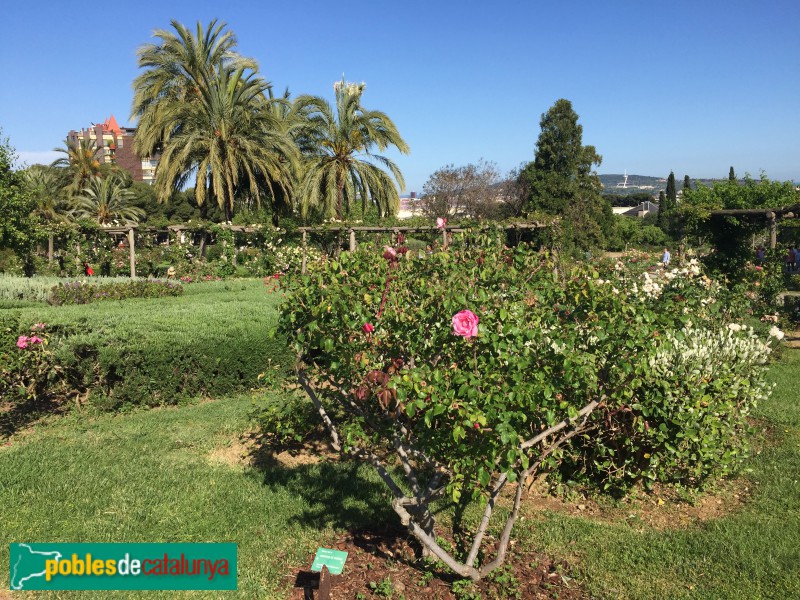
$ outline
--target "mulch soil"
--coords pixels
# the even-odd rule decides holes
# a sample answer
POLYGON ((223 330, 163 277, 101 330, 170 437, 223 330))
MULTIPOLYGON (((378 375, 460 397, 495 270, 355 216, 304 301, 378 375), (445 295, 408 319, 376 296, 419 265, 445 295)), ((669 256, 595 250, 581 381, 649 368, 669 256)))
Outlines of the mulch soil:
MULTIPOLYGON (((377 598, 445 600, 457 599, 451 587, 458 580, 441 565, 437 566, 417 558, 419 545, 403 529, 388 529, 384 531, 372 530, 341 534, 332 540, 329 547, 348 552, 345 569, 341 575, 331 577, 330 599, 366 599, 377 598)), ((590 597, 570 575, 570 566, 564 562, 554 562, 546 556, 526 551, 513 545, 509 550, 505 566, 480 582, 456 583, 456 588, 462 586, 461 598, 475 598, 498 599, 504 598, 584 600, 590 597)), ((318 598, 319 574, 309 572, 314 556, 309 555, 306 567, 296 570, 291 599, 318 598)))

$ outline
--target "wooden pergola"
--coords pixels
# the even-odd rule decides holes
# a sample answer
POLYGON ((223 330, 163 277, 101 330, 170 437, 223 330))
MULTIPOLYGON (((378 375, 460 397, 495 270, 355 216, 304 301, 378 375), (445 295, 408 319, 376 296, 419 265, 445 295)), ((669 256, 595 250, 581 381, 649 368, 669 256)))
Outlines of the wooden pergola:
POLYGON ((735 209, 715 210, 710 213, 712 217, 734 216, 747 217, 759 217, 765 219, 769 228, 770 236, 770 248, 773 249, 777 246, 777 224, 780 220, 796 218, 800 213, 800 204, 796 204, 788 207, 778 208, 748 209, 735 209))
MULTIPOLYGON (((195 231, 197 228, 186 225, 170 225, 165 228, 144 227, 140 227, 136 225, 125 225, 127 226, 101 227, 102 231, 111 235, 123 235, 127 237, 129 245, 130 277, 135 279, 136 275, 135 252, 135 233, 156 233, 171 232, 177 235, 185 231, 195 231)), ((217 227, 229 230, 235 233, 252 233, 258 231, 260 227, 254 226, 247 226, 222 224, 217 227)), ((205 246, 205 234, 201 240, 200 248, 202 253, 205 246)), ((169 235, 166 244, 169 245, 169 235)))
MULTIPOLYGON (((550 224, 535 222, 515 222, 501 225, 485 225, 475 228, 469 228, 458 226, 393 226, 389 227, 369 226, 298 227, 302 237, 303 256, 301 270, 303 274, 306 270, 308 233, 347 233, 349 237, 349 251, 355 251, 357 247, 356 233, 391 234, 393 243, 399 234, 416 233, 436 233, 441 232, 443 245, 448 246, 448 233, 464 233, 476 229, 480 231, 495 230, 518 231, 548 228, 550 224)), ((182 224, 184 225, 170 225, 165 228, 147 227, 132 225, 101 227, 102 231, 113 236, 126 236, 129 246, 130 276, 136 278, 135 235, 143 233, 173 233, 179 236, 184 232, 192 232, 204 229, 182 224)), ((253 233, 259 231, 260 227, 222 224, 218 228, 230 230, 235 233, 253 233)), ((202 236, 200 244, 201 256, 205 245, 206 235, 202 236)), ((169 245, 169 235, 165 244, 169 245)))

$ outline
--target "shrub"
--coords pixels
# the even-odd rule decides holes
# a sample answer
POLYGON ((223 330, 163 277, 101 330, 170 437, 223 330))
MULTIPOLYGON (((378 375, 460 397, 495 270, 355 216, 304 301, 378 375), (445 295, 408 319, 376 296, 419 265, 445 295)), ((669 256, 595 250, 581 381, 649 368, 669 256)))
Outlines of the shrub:
POLYGON ((169 281, 147 280, 137 279, 124 282, 103 284, 89 283, 85 281, 79 281, 63 283, 53 288, 49 301, 52 305, 77 304, 87 304, 93 302, 105 300, 120 300, 132 298, 154 298, 170 296, 177 296, 183 293, 183 289, 180 283, 169 281))
POLYGON ((14 405, 29 402, 40 402, 54 393, 54 386, 58 386, 61 380, 61 369, 55 362, 49 347, 49 334, 44 323, 34 324, 26 334, 16 336, 12 334, 14 330, 8 321, 0 322, 2 333, 0 351, 0 398, 14 405))
POLYGON ((519 248, 475 247, 420 256, 387 246, 383 254, 347 253, 310 276, 289 278, 281 325, 301 359, 300 377, 313 401, 329 416, 328 428, 345 449, 375 465, 395 495, 393 506, 413 535, 457 572, 477 579, 503 562, 504 547, 518 511, 521 485, 495 560, 477 569, 474 565, 495 500, 505 483, 527 478, 540 469, 582 479, 606 489, 626 489, 640 479, 694 483, 735 469, 744 454, 742 434, 750 408, 769 391, 763 384, 763 367, 771 347, 739 323, 742 315, 731 311, 721 286, 703 276, 696 260, 683 268, 651 273, 616 263, 601 272, 584 263, 561 267, 549 255, 519 248), (460 563, 435 543, 429 502, 436 497, 441 479, 456 503, 478 498, 490 501, 465 562, 460 563), (411 494, 406 494, 387 468, 392 452, 401 463, 411 494))

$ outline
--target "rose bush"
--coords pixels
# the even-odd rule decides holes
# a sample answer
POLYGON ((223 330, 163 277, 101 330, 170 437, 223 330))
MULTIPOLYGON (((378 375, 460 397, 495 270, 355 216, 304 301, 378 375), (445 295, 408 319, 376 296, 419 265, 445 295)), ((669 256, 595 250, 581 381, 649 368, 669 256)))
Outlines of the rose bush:
POLYGON ((510 249, 488 245, 419 256, 395 247, 343 254, 316 273, 287 279, 281 326, 299 356, 300 381, 316 405, 337 446, 374 464, 394 494, 394 509, 421 543, 460 575, 480 578, 502 563, 524 485, 517 486, 513 508, 500 537, 497 558, 478 566, 476 562, 494 505, 504 486, 542 471, 619 491, 641 480, 696 484, 708 477, 733 471, 745 455, 743 433, 750 408, 768 392, 762 372, 771 346, 747 327, 728 328, 743 318, 725 289, 703 275, 697 263, 655 274, 612 263, 600 270, 585 264, 568 265, 523 246, 510 249), (482 498, 486 509, 470 546, 459 556, 450 555, 435 542, 435 520, 428 505, 445 490, 457 504, 482 498), (407 482, 397 483, 390 467, 397 463, 407 482))

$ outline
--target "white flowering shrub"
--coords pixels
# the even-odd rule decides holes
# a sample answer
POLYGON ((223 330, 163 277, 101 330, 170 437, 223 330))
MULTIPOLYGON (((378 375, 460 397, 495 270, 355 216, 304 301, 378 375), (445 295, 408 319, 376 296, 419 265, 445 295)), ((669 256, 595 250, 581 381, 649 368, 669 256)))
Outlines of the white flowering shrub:
MULTIPOLYGON (((747 418, 754 406, 771 392, 764 377, 768 358, 783 334, 775 325, 766 336, 743 324, 748 304, 714 280, 705 276, 699 263, 694 259, 681 268, 642 271, 636 264, 632 269, 620 262, 608 268, 609 279, 604 282, 634 310, 636 316, 628 325, 650 330, 650 340, 646 347, 628 349, 643 373, 628 384, 629 401, 602 413, 603 425, 594 436, 586 436, 572 448, 573 453, 560 469, 566 477, 596 481, 606 489, 625 489, 640 480, 647 485, 657 481, 696 486, 708 478, 728 475, 737 469, 747 454, 747 418)), ((599 361, 617 360, 616 356, 598 356, 599 361)), ((592 339, 587 338, 585 348, 589 349, 592 339)))

